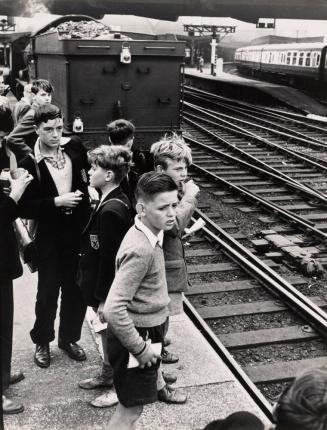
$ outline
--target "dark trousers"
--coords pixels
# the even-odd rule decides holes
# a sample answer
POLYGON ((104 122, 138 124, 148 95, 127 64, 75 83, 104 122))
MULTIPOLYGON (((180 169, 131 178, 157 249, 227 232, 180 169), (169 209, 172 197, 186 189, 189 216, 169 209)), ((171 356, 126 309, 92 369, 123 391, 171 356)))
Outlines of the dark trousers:
POLYGON ((12 348, 13 328, 13 315, 14 311, 13 292, 13 284, 12 280, 6 280, 0 279, 0 346, 2 391, 9 387, 9 383, 11 368, 12 348))
POLYGON ((59 341, 72 343, 79 340, 86 310, 86 306, 83 300, 81 292, 75 281, 76 275, 78 257, 74 254, 65 252, 65 246, 61 251, 54 250, 45 260, 41 260, 39 264, 38 279, 38 287, 35 310, 36 318, 34 326, 30 333, 34 343, 39 344, 45 344, 50 342, 55 339, 54 324, 56 315, 57 305, 60 289, 61 291, 60 322, 59 327, 59 341))

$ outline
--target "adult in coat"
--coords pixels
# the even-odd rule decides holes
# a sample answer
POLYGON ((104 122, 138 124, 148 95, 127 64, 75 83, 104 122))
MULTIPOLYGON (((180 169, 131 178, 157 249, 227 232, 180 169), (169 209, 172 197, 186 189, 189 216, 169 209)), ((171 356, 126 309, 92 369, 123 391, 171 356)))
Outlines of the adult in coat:
POLYGON ((1 186, 0 189, 0 349, 1 373, 2 401, 2 409, 4 414, 14 414, 24 411, 23 405, 9 399, 5 394, 5 390, 12 384, 20 381, 25 376, 21 373, 11 374, 12 343, 13 335, 13 321, 14 311, 13 288, 13 280, 22 275, 22 267, 19 256, 18 247, 13 227, 13 223, 18 216, 18 208, 17 203, 28 185, 32 181, 33 177, 26 172, 16 180, 10 179, 11 187, 8 191, 9 195, 5 194, 1 186))

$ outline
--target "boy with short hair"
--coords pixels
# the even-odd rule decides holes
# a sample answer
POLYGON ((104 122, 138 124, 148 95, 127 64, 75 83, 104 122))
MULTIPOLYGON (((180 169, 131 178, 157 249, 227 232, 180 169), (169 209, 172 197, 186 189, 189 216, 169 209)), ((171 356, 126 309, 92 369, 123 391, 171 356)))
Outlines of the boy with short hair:
POLYGON ((135 127, 130 121, 123 119, 119 119, 114 121, 113 121, 107 125, 107 129, 109 134, 109 141, 112 145, 116 145, 127 146, 131 150, 133 143, 135 131, 135 127))
MULTIPOLYGON (((191 150, 182 138, 173 133, 170 137, 166 136, 159 141, 153 144, 150 151, 153 155, 155 170, 169 175, 174 181, 178 187, 179 191, 179 201, 176 213, 176 222, 172 229, 166 232, 164 236, 163 248, 165 257, 167 285, 170 295, 187 291, 188 285, 188 278, 185 260, 185 255, 182 240, 183 231, 188 224, 196 207, 197 202, 196 197, 199 192, 199 187, 191 180, 186 183, 188 168, 192 162, 191 150)), ((163 355, 163 363, 172 363, 178 361, 178 357, 164 350, 163 355)))
MULTIPOLYGON (((100 192, 101 199, 98 205, 91 215, 90 219, 82 232, 81 245, 81 257, 79 262, 78 283, 82 291, 85 303, 96 311, 101 322, 103 323, 103 307, 115 274, 115 258, 120 245, 127 231, 132 224, 132 214, 130 201, 121 189, 120 184, 127 174, 131 163, 131 154, 125 147, 102 145, 88 153, 88 160, 91 165, 89 172, 90 180, 90 185, 100 192)), ((101 373, 96 376, 79 382, 79 386, 84 389, 109 388, 113 386, 112 370, 108 358, 106 329, 100 332, 104 356, 101 373)), ((112 393, 108 392, 92 401, 91 404, 96 407, 106 407, 112 405, 112 393)))
MULTIPOLYGON (((130 121, 123 119, 119 119, 114 121, 113 121, 107 125, 107 129, 109 134, 109 141, 111 145, 118 145, 123 146, 129 150, 134 158, 134 153, 132 149, 133 144, 134 140, 135 131, 135 127, 130 121)), ((136 187, 139 177, 138 173, 131 169, 123 180, 121 186, 124 192, 130 200, 133 208, 135 210, 136 201, 135 198, 135 193, 136 187)))
POLYGON ((6 138, 9 149, 14 153, 18 161, 22 160, 27 154, 32 153, 37 137, 35 130, 35 123, 34 119, 36 110, 41 107, 51 104, 52 96, 54 89, 50 82, 44 79, 39 79, 32 82, 31 92, 32 94, 32 103, 31 107, 20 120, 9 135, 6 138))
POLYGON ((109 359, 114 371, 114 383, 119 401, 117 408, 109 424, 109 430, 120 430, 135 429, 136 423, 142 412, 144 404, 155 402, 158 398, 157 381, 160 354, 155 351, 153 344, 162 343, 168 314, 169 299, 166 282, 164 257, 162 249, 163 232, 174 227, 176 210, 178 202, 176 183, 167 175, 154 172, 149 172, 142 175, 137 186, 136 196, 137 200, 136 208, 137 212, 134 226, 130 228, 122 242, 116 258, 116 274, 106 301, 103 312, 110 331, 108 341, 109 359), (130 354, 134 355, 139 364, 138 367, 128 368, 130 354))
POLYGON ((90 167, 87 162, 86 150, 76 137, 63 138, 63 117, 59 107, 47 103, 37 109, 34 116, 35 128, 38 137, 34 149, 34 157, 26 156, 19 164, 30 172, 34 178, 19 202, 20 217, 36 220, 37 224, 35 241, 38 257, 38 282, 35 312, 35 322, 30 334, 35 347, 34 362, 41 368, 49 367, 51 359, 49 343, 55 338, 54 324, 56 316, 58 296, 61 290, 60 320, 58 346, 67 353, 70 358, 79 361, 85 360, 86 356, 82 347, 76 343, 80 339, 86 308, 81 291, 76 282, 76 276, 81 233, 89 218, 90 208, 86 170, 90 167))

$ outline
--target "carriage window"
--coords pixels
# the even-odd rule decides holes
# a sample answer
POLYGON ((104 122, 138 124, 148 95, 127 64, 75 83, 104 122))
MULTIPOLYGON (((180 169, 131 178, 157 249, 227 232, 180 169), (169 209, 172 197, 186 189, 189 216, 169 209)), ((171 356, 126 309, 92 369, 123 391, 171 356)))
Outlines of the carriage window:
POLYGON ((317 66, 319 66, 320 60, 320 54, 317 54, 316 63, 317 66))
POLYGON ((291 52, 288 52, 287 55, 287 59, 286 64, 289 64, 287 65, 291 64, 291 52))
POLYGON ((310 68, 311 58, 311 52, 308 52, 306 55, 306 57, 305 66, 309 66, 310 68))
POLYGON ((299 57, 299 63, 298 63, 301 67, 303 64, 304 56, 304 52, 300 52, 299 57))
POLYGON ((299 53, 295 52, 294 51, 292 61, 292 65, 296 65, 297 63, 297 54, 299 53))

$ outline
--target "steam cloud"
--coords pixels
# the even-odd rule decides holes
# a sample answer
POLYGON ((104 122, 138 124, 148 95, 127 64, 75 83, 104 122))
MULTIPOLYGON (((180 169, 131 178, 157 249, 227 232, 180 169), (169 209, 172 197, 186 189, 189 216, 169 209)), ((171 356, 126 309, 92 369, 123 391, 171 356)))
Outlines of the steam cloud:
POLYGON ((45 3, 49 3, 47 1, 37 0, 27 0, 26 3, 26 10, 28 15, 32 16, 36 14, 37 13, 51 13, 45 3))

